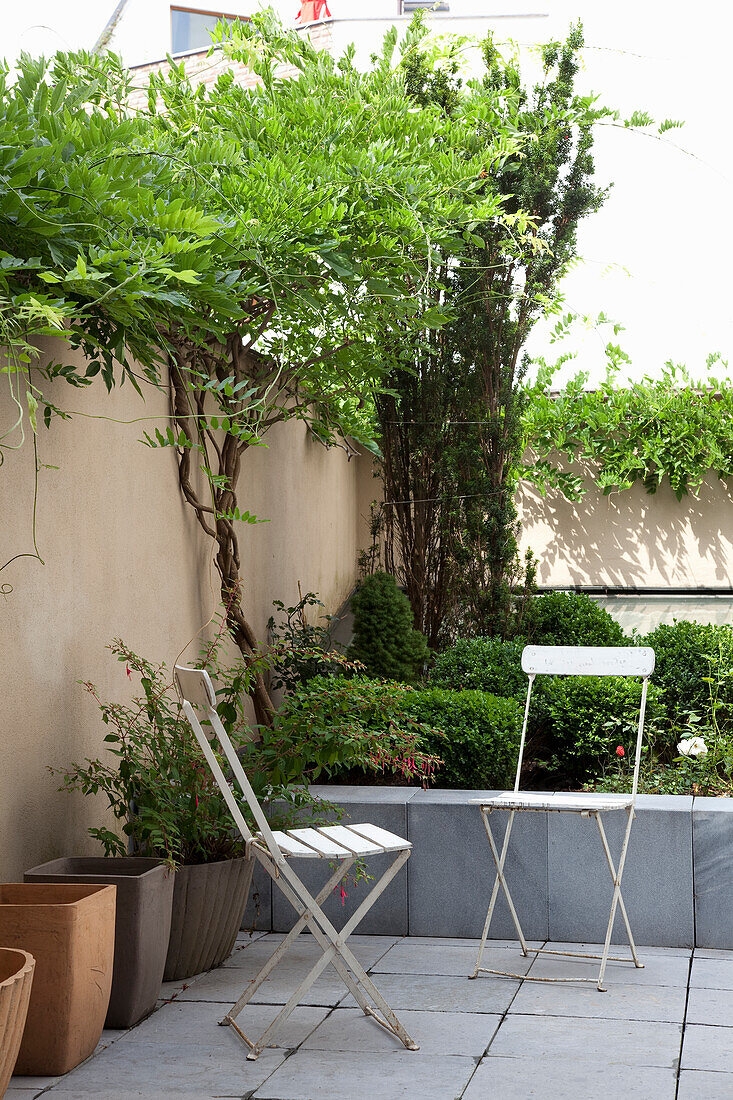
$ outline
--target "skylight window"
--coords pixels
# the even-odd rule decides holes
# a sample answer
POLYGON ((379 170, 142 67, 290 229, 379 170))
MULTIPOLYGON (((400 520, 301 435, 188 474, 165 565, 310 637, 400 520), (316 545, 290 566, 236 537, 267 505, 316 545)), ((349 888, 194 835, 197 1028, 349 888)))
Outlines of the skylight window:
POLYGON ((401 14, 410 14, 419 10, 431 10, 435 12, 449 12, 450 6, 448 2, 435 2, 435 0, 401 0, 401 14))
POLYGON ((201 49, 207 49, 211 44, 211 32, 221 19, 231 21, 242 17, 226 14, 222 12, 209 12, 179 7, 171 7, 172 54, 178 54, 201 49))

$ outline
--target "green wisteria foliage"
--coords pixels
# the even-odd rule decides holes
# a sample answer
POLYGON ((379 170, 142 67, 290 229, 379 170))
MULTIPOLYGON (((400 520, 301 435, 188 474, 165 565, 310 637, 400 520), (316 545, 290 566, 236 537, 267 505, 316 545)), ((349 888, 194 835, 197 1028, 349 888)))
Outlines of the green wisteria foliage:
POLYGON ((580 499, 591 485, 598 485, 605 494, 625 490, 641 482, 648 493, 655 493, 666 478, 678 501, 689 493, 698 493, 707 474, 713 472, 721 479, 733 478, 733 389, 729 378, 717 379, 710 374, 719 360, 713 355, 708 360, 708 377, 696 382, 682 365, 667 362, 659 377, 618 385, 618 369, 610 370, 605 380, 595 389, 587 390, 588 376, 581 372, 562 390, 554 394, 549 389, 552 371, 545 367, 529 390, 524 421, 527 454, 522 475, 540 488, 556 487, 570 499, 580 499))
MULTIPOLYGON (((461 255, 470 223, 506 222, 519 237, 531 229, 523 214, 505 215, 502 196, 485 180, 518 147, 510 129, 487 124, 479 134, 475 104, 452 114, 416 110, 393 57, 397 32, 387 34, 382 53, 367 73, 355 69, 352 50, 332 59, 266 13, 219 30, 219 45, 232 59, 248 65, 259 81, 244 89, 225 71, 211 88, 190 83, 181 65, 150 78, 147 108, 131 111, 129 77, 114 56, 60 55, 50 62, 21 58, 16 80, 0 79, 0 186, 3 198, 0 244, 0 337, 17 415, 1 442, 17 447, 23 427, 66 414, 49 382, 58 376, 75 386, 90 384, 99 373, 108 389, 118 383, 173 387, 173 421, 145 432, 150 447, 171 446, 177 450, 181 490, 214 543, 232 633, 246 656, 256 643, 241 608, 237 525, 256 519, 237 502, 241 458, 277 422, 297 417, 325 444, 375 446, 375 428, 363 405, 385 385, 386 366, 376 351, 388 332, 432 328, 445 321, 444 307, 424 295, 426 276, 438 247, 461 255), (34 353, 34 338, 52 331, 84 350, 88 361, 82 370, 67 362, 45 364, 34 353), (204 472, 206 492, 199 491, 198 468, 204 472)), ((265 722, 270 704, 261 682, 257 716, 265 722)))

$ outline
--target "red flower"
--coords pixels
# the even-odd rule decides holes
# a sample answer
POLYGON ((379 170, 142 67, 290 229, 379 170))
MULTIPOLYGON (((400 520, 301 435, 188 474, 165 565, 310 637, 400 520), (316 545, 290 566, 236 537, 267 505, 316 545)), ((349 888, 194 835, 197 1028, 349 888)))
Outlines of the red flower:
POLYGON ((126 665, 126 671, 128 679, 132 679, 129 665, 126 665))
POLYGON ((625 752, 624 748, 620 745, 616 748, 616 752, 617 756, 621 757, 625 757, 625 752))

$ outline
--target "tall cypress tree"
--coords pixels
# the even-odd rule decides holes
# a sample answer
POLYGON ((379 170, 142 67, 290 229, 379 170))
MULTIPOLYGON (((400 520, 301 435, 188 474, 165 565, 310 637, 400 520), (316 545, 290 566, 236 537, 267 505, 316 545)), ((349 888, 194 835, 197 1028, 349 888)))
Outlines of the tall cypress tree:
POLYGON ((482 44, 484 78, 464 91, 458 71, 457 43, 440 67, 420 34, 402 59, 408 90, 421 109, 452 112, 463 94, 475 97, 475 140, 489 143, 495 126, 507 126, 521 137, 522 155, 487 162, 482 188, 504 195, 507 215, 530 218, 531 233, 513 233, 504 220, 472 226, 464 235, 466 248, 458 255, 437 249, 432 272, 432 293, 453 310, 450 324, 401 348, 392 365, 391 393, 377 402, 383 443, 388 565, 395 567, 411 601, 416 627, 426 633, 432 646, 456 632, 510 635, 521 627, 516 611, 533 582, 533 562, 518 563, 518 527, 514 496, 522 446, 523 350, 535 321, 555 307, 559 283, 577 254, 577 227, 582 218, 599 208, 608 192, 593 185, 593 127, 611 112, 575 90, 583 37, 581 24, 572 27, 565 43, 551 42, 541 49, 542 77, 529 91, 523 83, 517 58, 504 59, 490 34, 482 44))

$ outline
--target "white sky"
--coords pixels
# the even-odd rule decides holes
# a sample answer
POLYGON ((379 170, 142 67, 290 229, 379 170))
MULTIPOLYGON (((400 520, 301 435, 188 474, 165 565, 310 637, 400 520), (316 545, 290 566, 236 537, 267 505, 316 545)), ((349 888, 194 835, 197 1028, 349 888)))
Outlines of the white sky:
MULTIPOLYGON (((590 0, 527 0, 527 10, 548 11, 550 19, 510 24, 512 33, 540 39, 562 35, 569 22, 579 16, 584 20, 587 44, 583 82, 602 94, 602 100, 629 113, 635 108, 646 109, 657 119, 668 117, 686 120, 684 128, 667 132, 662 143, 611 127, 603 131, 596 148, 597 180, 616 182, 606 206, 583 226, 580 241, 585 261, 567 278, 565 286, 568 307, 582 314, 602 311, 627 327, 618 339, 633 357, 632 376, 655 373, 666 359, 686 363, 694 374, 702 374, 708 353, 719 351, 733 363, 733 310, 731 306, 733 147, 729 134, 731 9, 720 0, 700 0, 693 6, 673 0, 663 5, 645 0, 616 0, 609 5, 590 0)), ((22 48, 34 54, 93 45, 115 6, 115 0, 0 0, 0 54, 12 60, 22 48)), ((583 367, 597 379, 602 373, 602 336, 591 331, 578 343, 579 359, 561 378, 583 367)), ((540 329, 532 339, 533 350, 555 356, 540 329)), ((369 9, 364 0, 354 1, 354 15, 369 9)), ((484 0, 477 0, 476 11, 491 10, 484 0)), ((190 4, 217 8, 222 2, 190 4)))

